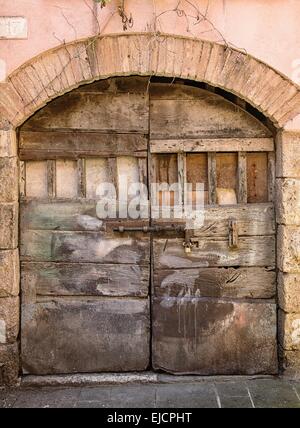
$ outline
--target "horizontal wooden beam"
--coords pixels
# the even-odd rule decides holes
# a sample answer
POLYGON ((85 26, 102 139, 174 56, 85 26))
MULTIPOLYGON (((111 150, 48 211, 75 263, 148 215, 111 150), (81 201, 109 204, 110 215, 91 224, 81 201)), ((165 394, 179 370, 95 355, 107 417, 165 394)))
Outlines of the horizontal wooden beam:
POLYGON ((274 151, 274 140, 271 138, 226 138, 222 139, 182 139, 160 140, 151 140, 150 145, 151 153, 166 153, 189 152, 269 152, 274 151))
POLYGON ((52 131, 38 132, 24 131, 20 133, 20 160, 27 160, 70 159, 77 159, 81 157, 101 157, 124 156, 147 157, 147 137, 139 134, 105 134, 97 132, 58 132, 52 131))

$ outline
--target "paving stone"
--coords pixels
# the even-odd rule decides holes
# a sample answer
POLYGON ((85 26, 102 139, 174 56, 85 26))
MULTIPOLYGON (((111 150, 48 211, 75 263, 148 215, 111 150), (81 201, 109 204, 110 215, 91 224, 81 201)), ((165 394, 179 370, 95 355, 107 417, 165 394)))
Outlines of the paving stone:
POLYGON ((18 392, 17 398, 13 406, 15 408, 68 408, 73 407, 78 402, 80 393, 80 388, 60 389, 47 389, 41 388, 33 390, 27 389, 23 389, 18 392))
POLYGON ((124 408, 148 408, 155 407, 155 386, 139 385, 141 386, 115 387, 111 387, 111 394, 110 401, 111 403, 109 407, 124 408))
POLYGON ((224 408, 253 408, 253 406, 249 397, 227 397, 229 396, 221 398, 221 407, 224 408))
POLYGON ((195 385, 187 384, 172 384, 174 385, 157 386, 157 391, 156 406, 159 408, 219 408, 213 384, 207 384, 195 385))
POLYGON ((231 382, 228 382, 224 383, 220 383, 216 384, 216 388, 218 393, 221 398, 226 397, 249 397, 248 393, 247 386, 245 383, 241 382, 242 383, 231 382))
POLYGON ((258 380, 254 382, 249 382, 248 386, 255 406, 257 408, 300 408, 300 402, 292 386, 287 382, 279 380, 258 380))

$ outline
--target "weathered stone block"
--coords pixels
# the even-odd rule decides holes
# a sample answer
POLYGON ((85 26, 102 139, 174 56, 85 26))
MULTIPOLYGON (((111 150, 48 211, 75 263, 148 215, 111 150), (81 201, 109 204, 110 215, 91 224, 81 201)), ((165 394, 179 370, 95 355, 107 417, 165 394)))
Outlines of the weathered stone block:
POLYGON ((18 165, 17 158, 0 158, 0 202, 14 202, 18 200, 18 165))
POLYGON ((300 274, 292 274, 284 273, 280 272, 278 276, 278 292, 279 304, 281 308, 286 312, 290 313, 294 312, 296 313, 300 313, 300 274))
POLYGON ((0 249, 15 249, 18 245, 18 203, 4 204, 0 204, 0 249))
POLYGON ((280 361, 280 365, 283 371, 285 376, 290 377, 296 379, 300 379, 300 351, 288 351, 281 348, 280 349, 279 355, 280 361))
POLYGON ((0 251, 0 298, 2 297, 17 296, 19 293, 19 257, 18 250, 11 250, 7 251, 0 251))
POLYGON ((279 341, 283 349, 288 350, 300 350, 300 313, 296 314, 290 314, 283 311, 279 309, 279 341))
POLYGON ((290 225, 300 225, 300 179, 276 179, 277 211, 277 223, 281 224, 290 225))
POLYGON ((0 157, 13 157, 17 156, 17 147, 16 136, 16 132, 12 130, 7 131, 5 130, 0 130, 0 157))
POLYGON ((282 131, 278 133, 276 141, 277 151, 277 162, 276 173, 277 177, 283 177, 300 178, 300 133, 294 132, 286 132, 282 131))
POLYGON ((5 344, 14 343, 17 339, 19 331, 19 318, 20 314, 19 299, 18 297, 10 297, 6 298, 1 298, 0 301, 0 344, 5 344))
POLYGON ((0 345, 0 386, 16 386, 18 382, 19 370, 19 348, 18 343, 15 343, 11 345, 0 345))
POLYGON ((277 251, 278 267, 282 272, 293 273, 300 273, 300 226, 279 226, 278 228, 277 251))

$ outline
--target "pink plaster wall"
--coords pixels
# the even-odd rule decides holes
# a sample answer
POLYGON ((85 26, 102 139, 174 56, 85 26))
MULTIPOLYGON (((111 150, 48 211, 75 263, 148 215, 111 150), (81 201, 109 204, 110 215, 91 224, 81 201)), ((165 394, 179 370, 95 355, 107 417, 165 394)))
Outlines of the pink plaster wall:
MULTIPOLYGON (((204 12, 209 1, 208 16, 212 22, 220 31, 226 40, 239 48, 244 49, 250 54, 262 60, 288 76, 300 85, 300 0, 190 0, 204 12)), ((27 18, 29 31, 27 40, 0 40, 0 61, 6 62, 6 70, 8 74, 25 62, 43 51, 50 49, 66 41, 83 38, 93 35, 98 31, 98 24, 93 14, 97 13, 102 33, 116 33, 122 31, 122 25, 116 11, 117 0, 112 0, 110 5, 102 10, 94 5, 93 0, 0 0, 0 16, 23 16, 27 18)), ((136 32, 145 31, 153 27, 153 16, 167 10, 172 10, 179 0, 126 0, 126 10, 133 13, 134 25, 130 31, 136 32)), ((187 20, 171 11, 161 16, 157 24, 157 28, 166 33, 187 35, 219 41, 223 39, 217 31, 212 31, 212 26, 207 23, 187 26, 187 20)), ((186 0, 182 0, 185 10, 191 15, 196 13, 186 0)))

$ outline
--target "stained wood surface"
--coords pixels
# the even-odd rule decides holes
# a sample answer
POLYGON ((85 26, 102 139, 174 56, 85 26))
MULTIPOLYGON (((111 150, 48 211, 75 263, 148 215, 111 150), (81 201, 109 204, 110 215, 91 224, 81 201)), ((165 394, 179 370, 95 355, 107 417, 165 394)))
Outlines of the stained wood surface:
POLYGON ((198 139, 200 138, 186 139, 177 139, 172 140, 168 139, 154 140, 152 139, 150 143, 151 153, 166 153, 189 152, 234 152, 246 152, 250 151, 259 152, 265 152, 274 151, 274 140, 270 138, 229 138, 216 138, 212 139, 208 138, 198 139))
POLYGON ((120 264, 137 264, 141 263, 148 264, 150 248, 149 237, 139 236, 131 236, 119 237, 102 232, 70 232, 48 231, 40 231, 24 230, 22 234, 20 251, 22 260, 33 261, 81 262, 105 263, 120 264))
POLYGON ((238 268, 219 268, 178 269, 154 270, 154 294, 158 297, 199 297, 228 298, 241 299, 245 298, 252 299, 273 299, 276 294, 276 273, 274 269, 262 267, 238 268))
POLYGON ((41 132, 37 131, 20 131, 20 158, 23 160, 64 159, 76 159, 80 157, 108 157, 120 155, 140 156, 144 157, 147 152, 147 139, 144 135, 128 134, 102 134, 97 132, 66 130, 65 132, 57 131, 45 131, 41 132))
MULTIPOLYGON (((127 222, 128 226, 139 225, 143 226, 147 225, 147 220, 140 220, 120 219, 116 221, 108 220, 104 221, 99 219, 96 212, 96 201, 92 200, 70 202, 66 201, 53 202, 49 201, 23 201, 21 204, 21 229, 44 230, 87 231, 100 231, 105 224, 110 229, 110 225, 127 222)), ((237 206, 223 207, 206 207, 204 213, 204 222, 202 227, 197 227, 193 232, 193 236, 217 236, 224 237, 228 235, 228 222, 230 218, 236 218, 238 222, 239 232, 240 236, 272 235, 275 234, 275 214, 273 204, 269 203, 265 204, 246 204, 237 206)), ((169 223, 169 219, 163 220, 157 219, 153 221, 156 225, 169 223)), ((186 223, 183 219, 180 223, 186 223)))
POLYGON ((35 114, 30 120, 26 122, 22 129, 27 131, 55 130, 59 131, 66 130, 81 130, 96 131, 106 133, 137 133, 144 134, 148 133, 148 126, 149 122, 148 118, 149 110, 148 96, 145 94, 123 93, 111 94, 107 93, 103 94, 89 94, 77 92, 71 92, 56 99, 50 103, 43 109, 35 114))
POLYGON ((264 202, 268 201, 268 159, 266 153, 248 153, 247 158, 247 168, 248 200, 249 203, 257 203, 264 202))
POLYGON ((26 304, 22 306, 22 366, 25 373, 40 374, 119 372, 140 371, 146 370, 149 364, 150 342, 150 328, 149 305, 148 299, 127 299, 103 298, 94 300, 90 298, 72 298, 56 299, 52 297, 45 301, 41 301, 35 304, 26 304))
POLYGON ((186 297, 179 298, 164 297, 153 299, 153 322, 155 326, 152 337, 153 343, 153 365, 154 369, 180 374, 220 375, 244 374, 251 375, 263 373, 268 374, 277 374, 278 368, 276 326, 276 305, 272 303, 250 303, 186 297))
POLYGON ((23 262, 21 267, 22 273, 21 282, 25 300, 29 300, 36 301, 37 296, 97 296, 120 297, 147 297, 149 290, 149 266, 125 265, 86 263, 31 263, 23 262))
POLYGON ((255 236, 253 237, 239 237, 239 247, 233 250, 229 248, 228 239, 222 238, 199 238, 199 248, 194 248, 190 254, 186 254, 183 245, 184 239, 156 239, 154 243, 154 268, 185 268, 208 267, 212 267, 257 266, 275 266, 275 236, 255 236))
POLYGON ((151 139, 161 139, 218 138, 234 137, 239 138, 267 137, 271 135, 262 124, 240 108, 219 96, 197 88, 189 88, 182 85, 175 86, 169 85, 157 85, 152 90, 150 96, 150 133, 151 139))

